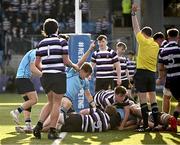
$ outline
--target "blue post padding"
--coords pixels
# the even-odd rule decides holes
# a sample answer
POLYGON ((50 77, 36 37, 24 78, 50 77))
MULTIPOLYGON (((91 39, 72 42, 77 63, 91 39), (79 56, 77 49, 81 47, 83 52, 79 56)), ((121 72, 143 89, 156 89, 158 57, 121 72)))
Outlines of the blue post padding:
MULTIPOLYGON (((91 35, 89 34, 84 34, 78 35, 72 34, 71 36, 70 34, 69 47, 69 51, 70 59, 75 63, 79 62, 77 61, 80 60, 84 53, 88 50, 90 43, 91 39, 91 35)), ((90 55, 87 60, 88 61, 90 61, 91 55, 90 55)))
MULTIPOLYGON (((72 34, 71 36, 70 34, 69 47, 69 55, 71 60, 75 63, 76 63, 81 59, 84 54, 88 49, 90 45, 91 39, 91 35, 89 34, 84 34, 78 35, 72 34)), ((85 96, 84 95, 84 91, 82 90, 80 90, 79 95, 78 95, 73 103, 73 106, 76 112, 78 112, 83 109, 89 107, 89 104, 85 96)), ((94 92, 94 81, 93 77, 91 81, 90 79, 90 91, 93 96, 94 92)), ((91 55, 90 55, 87 60, 88 61, 90 61, 91 57, 91 55)))

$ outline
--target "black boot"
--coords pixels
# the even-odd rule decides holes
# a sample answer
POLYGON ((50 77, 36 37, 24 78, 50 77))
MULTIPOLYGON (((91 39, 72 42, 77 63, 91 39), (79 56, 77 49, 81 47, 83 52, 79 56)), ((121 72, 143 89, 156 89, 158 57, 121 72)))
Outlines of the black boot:
POLYGON ((37 139, 41 139, 41 128, 40 127, 36 125, 36 126, 33 130, 33 134, 37 139))
POLYGON ((50 128, 49 132, 48 133, 48 139, 54 140, 55 139, 60 139, 62 137, 59 137, 59 135, 55 128, 50 128))
POLYGON ((43 123, 39 121, 33 130, 33 134, 37 139, 41 139, 41 132, 43 124, 43 123))

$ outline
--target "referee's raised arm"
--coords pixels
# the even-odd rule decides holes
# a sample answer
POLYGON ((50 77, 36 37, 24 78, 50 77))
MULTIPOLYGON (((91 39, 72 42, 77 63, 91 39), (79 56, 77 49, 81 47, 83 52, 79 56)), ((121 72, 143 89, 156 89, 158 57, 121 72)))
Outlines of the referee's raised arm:
POLYGON ((137 4, 133 4, 132 7, 131 15, 132 19, 132 23, 133 29, 135 36, 136 36, 138 32, 140 32, 139 24, 136 14, 137 10, 138 12, 138 8, 137 4))

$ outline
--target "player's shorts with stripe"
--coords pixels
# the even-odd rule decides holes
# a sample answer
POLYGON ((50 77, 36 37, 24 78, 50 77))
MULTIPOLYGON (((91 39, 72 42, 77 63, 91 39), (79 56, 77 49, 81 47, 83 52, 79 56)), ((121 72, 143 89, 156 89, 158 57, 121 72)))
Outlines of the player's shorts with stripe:
POLYGON ((35 91, 34 86, 30 79, 28 78, 16 78, 16 84, 17 92, 20 94, 24 94, 30 92, 35 91))
POLYGON ((66 91, 66 74, 64 73, 43 73, 42 77, 40 78, 41 84, 46 94, 50 92, 51 91, 52 91, 57 94, 64 94, 66 91))

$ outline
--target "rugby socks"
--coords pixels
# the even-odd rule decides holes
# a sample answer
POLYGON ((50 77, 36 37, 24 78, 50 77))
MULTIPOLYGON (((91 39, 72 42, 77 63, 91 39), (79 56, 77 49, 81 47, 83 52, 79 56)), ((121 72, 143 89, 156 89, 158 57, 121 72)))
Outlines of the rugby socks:
POLYGON ((143 103, 142 105, 141 103, 141 110, 143 121, 143 127, 146 128, 148 127, 148 107, 147 103, 143 103))
POLYGON ((21 106, 19 107, 15 110, 16 113, 19 114, 24 110, 22 106, 21 106))
POLYGON ((152 114, 154 121, 154 127, 157 126, 158 126, 159 122, 158 112, 159 114, 158 109, 158 107, 156 102, 154 103, 152 103, 151 106, 152 110, 152 114))
POLYGON ((28 117, 25 121, 25 123, 31 123, 31 119, 29 118, 28 117))

